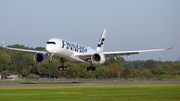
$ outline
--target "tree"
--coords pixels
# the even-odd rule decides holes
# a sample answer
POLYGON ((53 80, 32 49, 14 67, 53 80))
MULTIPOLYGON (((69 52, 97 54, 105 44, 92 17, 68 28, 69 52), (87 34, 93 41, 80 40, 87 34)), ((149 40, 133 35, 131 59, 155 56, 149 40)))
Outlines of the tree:
POLYGON ((22 76, 25 77, 28 75, 28 72, 25 68, 22 72, 22 76))
POLYGON ((5 53, 4 54, 1 54, 1 60, 5 65, 4 65, 4 70, 6 70, 8 66, 10 65, 11 62, 11 59, 9 55, 5 53), (6 65, 6 66, 5 65, 6 65))
POLYGON ((11 64, 11 66, 10 64, 7 68, 7 70, 16 70, 15 66, 11 64))
POLYGON ((42 75, 43 73, 43 66, 40 64, 36 65, 39 66, 37 68, 38 74, 42 75))
POLYGON ((35 50, 45 51, 46 49, 43 47, 36 47, 35 50))
POLYGON ((131 69, 129 68, 125 68, 124 71, 124 77, 129 77, 133 74, 131 74, 131 69))
POLYGON ((140 60, 142 61, 139 60, 137 61, 132 61, 134 68, 139 69, 143 66, 144 61, 140 60))
POLYGON ((122 63, 124 68, 134 68, 133 63, 131 61, 127 61, 122 63))
POLYGON ((110 77, 118 77, 118 72, 122 72, 123 70, 122 66, 116 63, 112 63, 114 64, 109 64, 108 66, 110 73, 110 77))
POLYGON ((154 76, 149 69, 143 69, 140 74, 142 76, 140 77, 152 78, 154 76))
POLYGON ((141 72, 142 71, 138 70, 135 69, 132 73, 132 77, 135 78, 140 77, 141 72))
POLYGON ((46 64, 44 64, 43 67, 44 76, 46 77, 46 76, 50 77, 52 73, 52 71, 48 65, 46 64))
POLYGON ((33 68, 31 64, 28 68, 28 70, 31 74, 32 71, 32 67, 33 68))
POLYGON ((155 75, 162 75, 166 72, 163 71, 161 66, 157 66, 150 71, 155 75))
POLYGON ((144 62, 143 67, 143 68, 150 69, 154 68, 156 64, 155 64, 154 60, 148 60, 144 62))

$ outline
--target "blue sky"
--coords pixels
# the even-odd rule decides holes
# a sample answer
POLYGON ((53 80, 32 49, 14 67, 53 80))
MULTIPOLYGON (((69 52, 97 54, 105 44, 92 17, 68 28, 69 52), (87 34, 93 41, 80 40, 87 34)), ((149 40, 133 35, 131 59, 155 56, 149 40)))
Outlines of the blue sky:
POLYGON ((137 55, 132 55, 128 58, 124 56, 125 60, 146 60, 150 59, 159 60, 160 56, 162 61, 176 61, 180 55, 180 0, 0 0, 0 40, 1 42, 5 41, 7 45, 19 44, 34 48, 39 46, 44 47, 47 40, 54 37, 59 38, 65 39, 73 42, 96 48, 101 34, 103 29, 107 29, 107 32, 104 51, 121 51, 140 50, 149 49, 168 48, 172 46, 176 43, 178 44, 174 49, 169 51, 157 52, 141 53, 137 55))

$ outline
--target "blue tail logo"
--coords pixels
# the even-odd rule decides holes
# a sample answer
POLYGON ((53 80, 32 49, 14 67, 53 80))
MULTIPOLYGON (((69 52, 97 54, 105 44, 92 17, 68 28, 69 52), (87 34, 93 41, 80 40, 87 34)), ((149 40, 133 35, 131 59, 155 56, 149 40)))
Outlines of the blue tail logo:
POLYGON ((104 29, 99 41, 98 46, 97 44, 97 49, 95 49, 99 52, 103 52, 104 45, 106 33, 106 30, 104 29))
POLYGON ((98 47, 100 47, 104 44, 105 38, 102 38, 99 44, 98 43, 98 47))

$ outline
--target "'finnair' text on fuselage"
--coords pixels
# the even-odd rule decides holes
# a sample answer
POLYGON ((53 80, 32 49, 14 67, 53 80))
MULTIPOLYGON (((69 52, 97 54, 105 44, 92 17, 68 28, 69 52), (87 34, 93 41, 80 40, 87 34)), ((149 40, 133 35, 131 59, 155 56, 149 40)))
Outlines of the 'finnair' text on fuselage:
POLYGON ((77 44, 63 40, 62 41, 62 48, 65 48, 66 46, 66 49, 76 50, 74 51, 78 52, 87 52, 87 48, 85 46, 77 44))

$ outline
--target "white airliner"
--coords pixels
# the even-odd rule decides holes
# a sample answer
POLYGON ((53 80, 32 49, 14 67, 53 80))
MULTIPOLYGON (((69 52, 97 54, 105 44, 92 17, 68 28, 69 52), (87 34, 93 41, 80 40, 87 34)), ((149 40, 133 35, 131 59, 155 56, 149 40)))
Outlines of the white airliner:
POLYGON ((63 39, 53 38, 47 41, 46 46, 46 51, 41 51, 31 50, 21 49, 6 47, 3 41, 3 48, 5 48, 13 50, 28 52, 35 53, 34 58, 35 62, 40 63, 46 63, 48 60, 48 55, 50 58, 49 62, 52 63, 53 63, 52 57, 55 56, 56 56, 60 57, 60 61, 62 64, 62 66, 58 67, 58 70, 67 70, 67 67, 63 65, 65 61, 68 61, 76 63, 84 63, 92 65, 89 67, 87 67, 87 71, 92 70, 92 71, 96 70, 96 67, 93 67, 93 64, 97 64, 100 65, 104 63, 106 59, 110 57, 114 57, 118 56, 127 55, 129 58, 129 55, 134 54, 139 54, 139 52, 145 52, 160 51, 169 50, 175 47, 174 45, 172 48, 162 49, 143 50, 133 51, 123 51, 107 52, 103 52, 105 38, 106 34, 106 30, 104 29, 99 41, 98 45, 96 50, 86 46, 71 42, 63 39))

